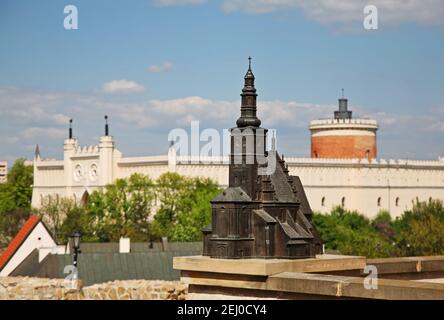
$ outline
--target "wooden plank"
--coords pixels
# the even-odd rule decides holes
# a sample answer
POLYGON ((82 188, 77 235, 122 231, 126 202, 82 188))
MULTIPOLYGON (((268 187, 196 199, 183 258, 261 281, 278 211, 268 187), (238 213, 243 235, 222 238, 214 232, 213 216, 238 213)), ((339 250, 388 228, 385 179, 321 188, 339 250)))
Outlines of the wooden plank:
POLYGON ((218 278, 212 278, 210 273, 206 275, 209 277, 196 277, 192 273, 181 278, 182 281, 196 288, 200 286, 204 288, 217 288, 220 293, 228 292, 234 288, 252 290, 252 295, 254 295, 254 290, 261 290, 273 292, 284 292, 323 297, 341 298, 346 299, 352 298, 369 299, 400 300, 440 300, 444 299, 444 284, 403 280, 399 280, 379 279, 377 289, 367 289, 364 285, 364 279, 357 277, 336 276, 321 274, 285 272, 279 274, 267 277, 264 282, 259 278, 244 278, 240 277, 236 279, 218 278))
POLYGON ((319 255, 315 258, 307 259, 297 259, 293 260, 285 259, 215 259, 208 257, 200 256, 174 257, 173 268, 179 270, 224 273, 246 274, 257 275, 271 275, 287 271, 296 272, 320 272, 346 270, 362 269, 366 266, 366 261, 365 257, 330 255, 319 255))

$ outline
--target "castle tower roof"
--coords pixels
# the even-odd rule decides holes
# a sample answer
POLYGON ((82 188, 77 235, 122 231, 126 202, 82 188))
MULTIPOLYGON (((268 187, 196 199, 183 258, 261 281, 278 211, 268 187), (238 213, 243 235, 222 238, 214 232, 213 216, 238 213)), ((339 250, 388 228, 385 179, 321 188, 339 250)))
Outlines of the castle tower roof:
POLYGON ((352 117, 352 111, 348 111, 348 100, 344 95, 344 89, 342 89, 342 96, 339 100, 338 98, 339 105, 339 109, 338 110, 334 112, 334 118, 337 119, 351 119, 352 117))

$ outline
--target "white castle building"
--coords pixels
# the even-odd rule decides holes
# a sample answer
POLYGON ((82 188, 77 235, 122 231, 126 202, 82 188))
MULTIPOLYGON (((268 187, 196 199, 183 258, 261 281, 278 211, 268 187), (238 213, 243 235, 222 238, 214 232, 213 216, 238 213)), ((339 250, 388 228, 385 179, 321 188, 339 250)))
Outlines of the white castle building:
MULTIPOLYGON (((388 210, 394 218, 410 208, 415 200, 426 201, 432 198, 444 200, 444 157, 434 161, 410 160, 392 160, 376 159, 376 132, 378 127, 376 121, 368 119, 352 119, 351 112, 347 110, 347 100, 343 98, 339 100, 339 108, 333 119, 311 121, 310 128, 312 133, 311 158, 285 158, 290 174, 299 176, 301 180, 313 211, 322 212, 329 212, 334 206, 341 205, 348 209, 356 210, 372 218, 381 210, 388 210)), ((88 201, 89 194, 119 178, 129 177, 133 173, 145 174, 154 179, 167 172, 176 172, 182 175, 195 177, 199 176, 213 179, 222 187, 228 186, 228 157, 197 157, 176 155, 176 147, 170 147, 167 155, 140 157, 124 157, 115 146, 113 138, 108 133, 108 123, 104 135, 96 146, 81 146, 73 136, 71 126, 68 139, 64 140, 64 153, 63 160, 42 159, 37 145, 34 161, 34 180, 32 205, 38 208, 46 196, 73 198, 82 204, 88 201)))

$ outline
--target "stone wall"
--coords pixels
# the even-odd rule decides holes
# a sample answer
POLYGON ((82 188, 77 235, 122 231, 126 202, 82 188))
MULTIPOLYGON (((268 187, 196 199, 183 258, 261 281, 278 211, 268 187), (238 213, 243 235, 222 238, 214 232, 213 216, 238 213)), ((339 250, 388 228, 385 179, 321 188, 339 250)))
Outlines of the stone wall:
POLYGON ((187 285, 177 281, 139 280, 134 280, 116 281, 98 284, 82 288, 80 284, 80 290, 67 288, 65 280, 61 279, 31 278, 29 277, 2 277, 0 280, 0 300, 155 300, 185 300, 187 295, 188 289, 187 285))

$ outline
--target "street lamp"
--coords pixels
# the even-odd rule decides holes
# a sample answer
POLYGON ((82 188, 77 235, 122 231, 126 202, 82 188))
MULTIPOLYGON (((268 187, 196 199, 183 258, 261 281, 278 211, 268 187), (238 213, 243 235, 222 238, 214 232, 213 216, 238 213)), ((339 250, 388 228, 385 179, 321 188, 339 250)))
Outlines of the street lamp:
POLYGON ((71 237, 72 239, 72 244, 74 251, 73 264, 75 268, 77 268, 78 254, 81 253, 80 248, 80 243, 81 233, 78 231, 75 231, 71 237))

